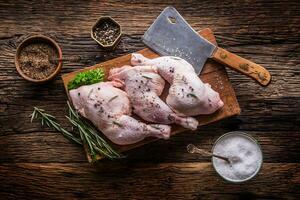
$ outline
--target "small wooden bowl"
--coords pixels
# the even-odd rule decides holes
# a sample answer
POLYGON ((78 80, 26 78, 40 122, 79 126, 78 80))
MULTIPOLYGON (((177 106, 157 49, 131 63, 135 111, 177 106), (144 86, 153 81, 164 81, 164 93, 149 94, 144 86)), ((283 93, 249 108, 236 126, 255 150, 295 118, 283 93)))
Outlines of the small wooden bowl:
POLYGON ((91 30, 91 37, 100 45, 102 49, 107 50, 111 50, 115 49, 115 48, 120 41, 122 33, 122 29, 119 23, 118 23, 112 18, 108 16, 101 16, 92 27, 91 30), (103 44, 98 40, 94 37, 95 28, 96 29, 98 25, 106 21, 107 21, 108 21, 116 25, 119 29, 119 33, 118 35, 112 44, 106 45, 103 44))
POLYGON ((60 71, 62 67, 62 51, 58 44, 52 39, 46 36, 42 35, 36 35, 27 38, 18 46, 15 57, 15 65, 18 72, 22 77, 28 81, 35 83, 44 83, 54 78, 60 71), (20 54, 24 47, 25 47, 33 43, 46 43, 52 46, 57 51, 58 55, 58 63, 56 67, 56 70, 46 78, 44 79, 34 79, 30 77, 29 77, 25 74, 23 72, 20 66, 20 62, 19 60, 20 54))

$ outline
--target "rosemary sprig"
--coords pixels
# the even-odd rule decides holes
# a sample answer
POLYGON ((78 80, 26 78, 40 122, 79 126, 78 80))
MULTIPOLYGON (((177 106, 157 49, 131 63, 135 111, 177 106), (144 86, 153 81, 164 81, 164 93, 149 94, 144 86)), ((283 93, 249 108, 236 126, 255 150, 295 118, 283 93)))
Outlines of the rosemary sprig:
POLYGON ((61 127, 62 126, 58 123, 57 122, 55 117, 49 114, 48 114, 42 109, 35 107, 33 113, 29 116, 31 116, 31 122, 35 119, 39 119, 41 120, 41 124, 44 125, 46 124, 49 128, 52 128, 63 134, 63 136, 72 141, 78 144, 82 145, 82 142, 76 133, 73 134, 61 127))
POLYGON ((65 116, 71 123, 73 127, 77 131, 72 131, 72 133, 68 131, 61 127, 61 125, 57 122, 55 117, 45 112, 45 110, 35 107, 33 112, 31 115, 31 123, 35 119, 40 119, 42 125, 47 125, 47 126, 56 130, 60 132, 68 139, 81 145, 85 144, 90 155, 94 162, 98 154, 99 155, 112 159, 125 157, 116 152, 99 134, 97 130, 91 125, 86 121, 80 117, 78 113, 74 110, 67 101, 69 109, 69 116, 65 116))
POLYGON ((68 102, 69 112, 69 116, 66 116, 73 126, 77 128, 78 131, 83 142, 87 145, 90 156, 91 155, 92 159, 95 159, 97 155, 101 155, 112 159, 116 158, 120 158, 124 157, 117 152, 99 135, 97 130, 87 122, 80 117, 78 113, 74 110, 68 102))

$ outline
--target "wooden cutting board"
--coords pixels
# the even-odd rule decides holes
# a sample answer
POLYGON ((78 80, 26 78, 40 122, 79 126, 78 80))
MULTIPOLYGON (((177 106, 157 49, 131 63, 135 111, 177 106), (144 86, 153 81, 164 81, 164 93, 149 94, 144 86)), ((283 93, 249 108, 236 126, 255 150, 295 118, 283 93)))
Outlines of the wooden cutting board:
MULTIPOLYGON (((240 114, 240 108, 234 91, 228 78, 227 73, 224 66, 212 60, 208 60, 203 69, 200 75, 200 77, 203 82, 211 84, 212 88, 218 92, 219 92, 220 96, 224 103, 224 107, 218 111, 210 115, 197 116, 197 118, 199 121, 199 125, 205 125, 231 116, 240 114)), ((67 94, 68 94, 67 86, 69 81, 73 79, 76 74, 80 72, 85 71, 96 68, 102 68, 105 72, 107 78, 109 70, 112 68, 119 67, 130 64, 131 53, 108 61, 97 64, 93 66, 69 73, 62 76, 63 81, 67 94)), ((113 144, 116 150, 123 152, 143 145, 150 142, 157 140, 156 138, 146 138, 146 139, 138 143, 130 145, 121 146, 113 144)), ((209 29, 204 29, 198 33, 216 45, 216 41, 212 31, 209 29)), ((137 52, 149 58, 159 57, 159 55, 147 48, 137 52)), ((172 135, 173 135, 183 132, 187 130, 177 125, 172 125, 172 135)), ((168 91, 168 85, 164 91, 162 96, 165 97, 168 91)), ((87 155, 89 162, 92 159, 87 155)))

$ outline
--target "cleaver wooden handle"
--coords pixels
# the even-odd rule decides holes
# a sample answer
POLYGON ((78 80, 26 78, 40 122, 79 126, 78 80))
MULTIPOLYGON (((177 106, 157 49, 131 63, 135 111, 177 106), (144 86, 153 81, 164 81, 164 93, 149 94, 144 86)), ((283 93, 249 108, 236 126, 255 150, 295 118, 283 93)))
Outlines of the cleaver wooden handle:
POLYGON ((218 62, 224 64, 233 69, 239 72, 252 78, 261 84, 261 85, 266 86, 270 83, 271 77, 270 73, 263 67, 259 65, 241 57, 237 55, 219 47, 218 46, 211 58, 218 62))

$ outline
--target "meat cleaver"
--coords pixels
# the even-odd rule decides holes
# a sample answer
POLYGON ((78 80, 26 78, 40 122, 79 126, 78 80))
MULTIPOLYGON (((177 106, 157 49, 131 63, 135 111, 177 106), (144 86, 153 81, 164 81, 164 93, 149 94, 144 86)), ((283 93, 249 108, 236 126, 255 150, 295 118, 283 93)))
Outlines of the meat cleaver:
POLYGON ((177 11, 174 7, 167 7, 157 18, 153 24, 149 28, 143 36, 142 39, 146 45, 159 54, 165 56, 177 56, 183 58, 193 65, 197 74, 199 75, 208 57, 216 61, 223 64, 252 78, 264 86, 268 85, 271 79, 270 73, 263 67, 226 50, 216 46, 198 34, 184 19, 177 11))

